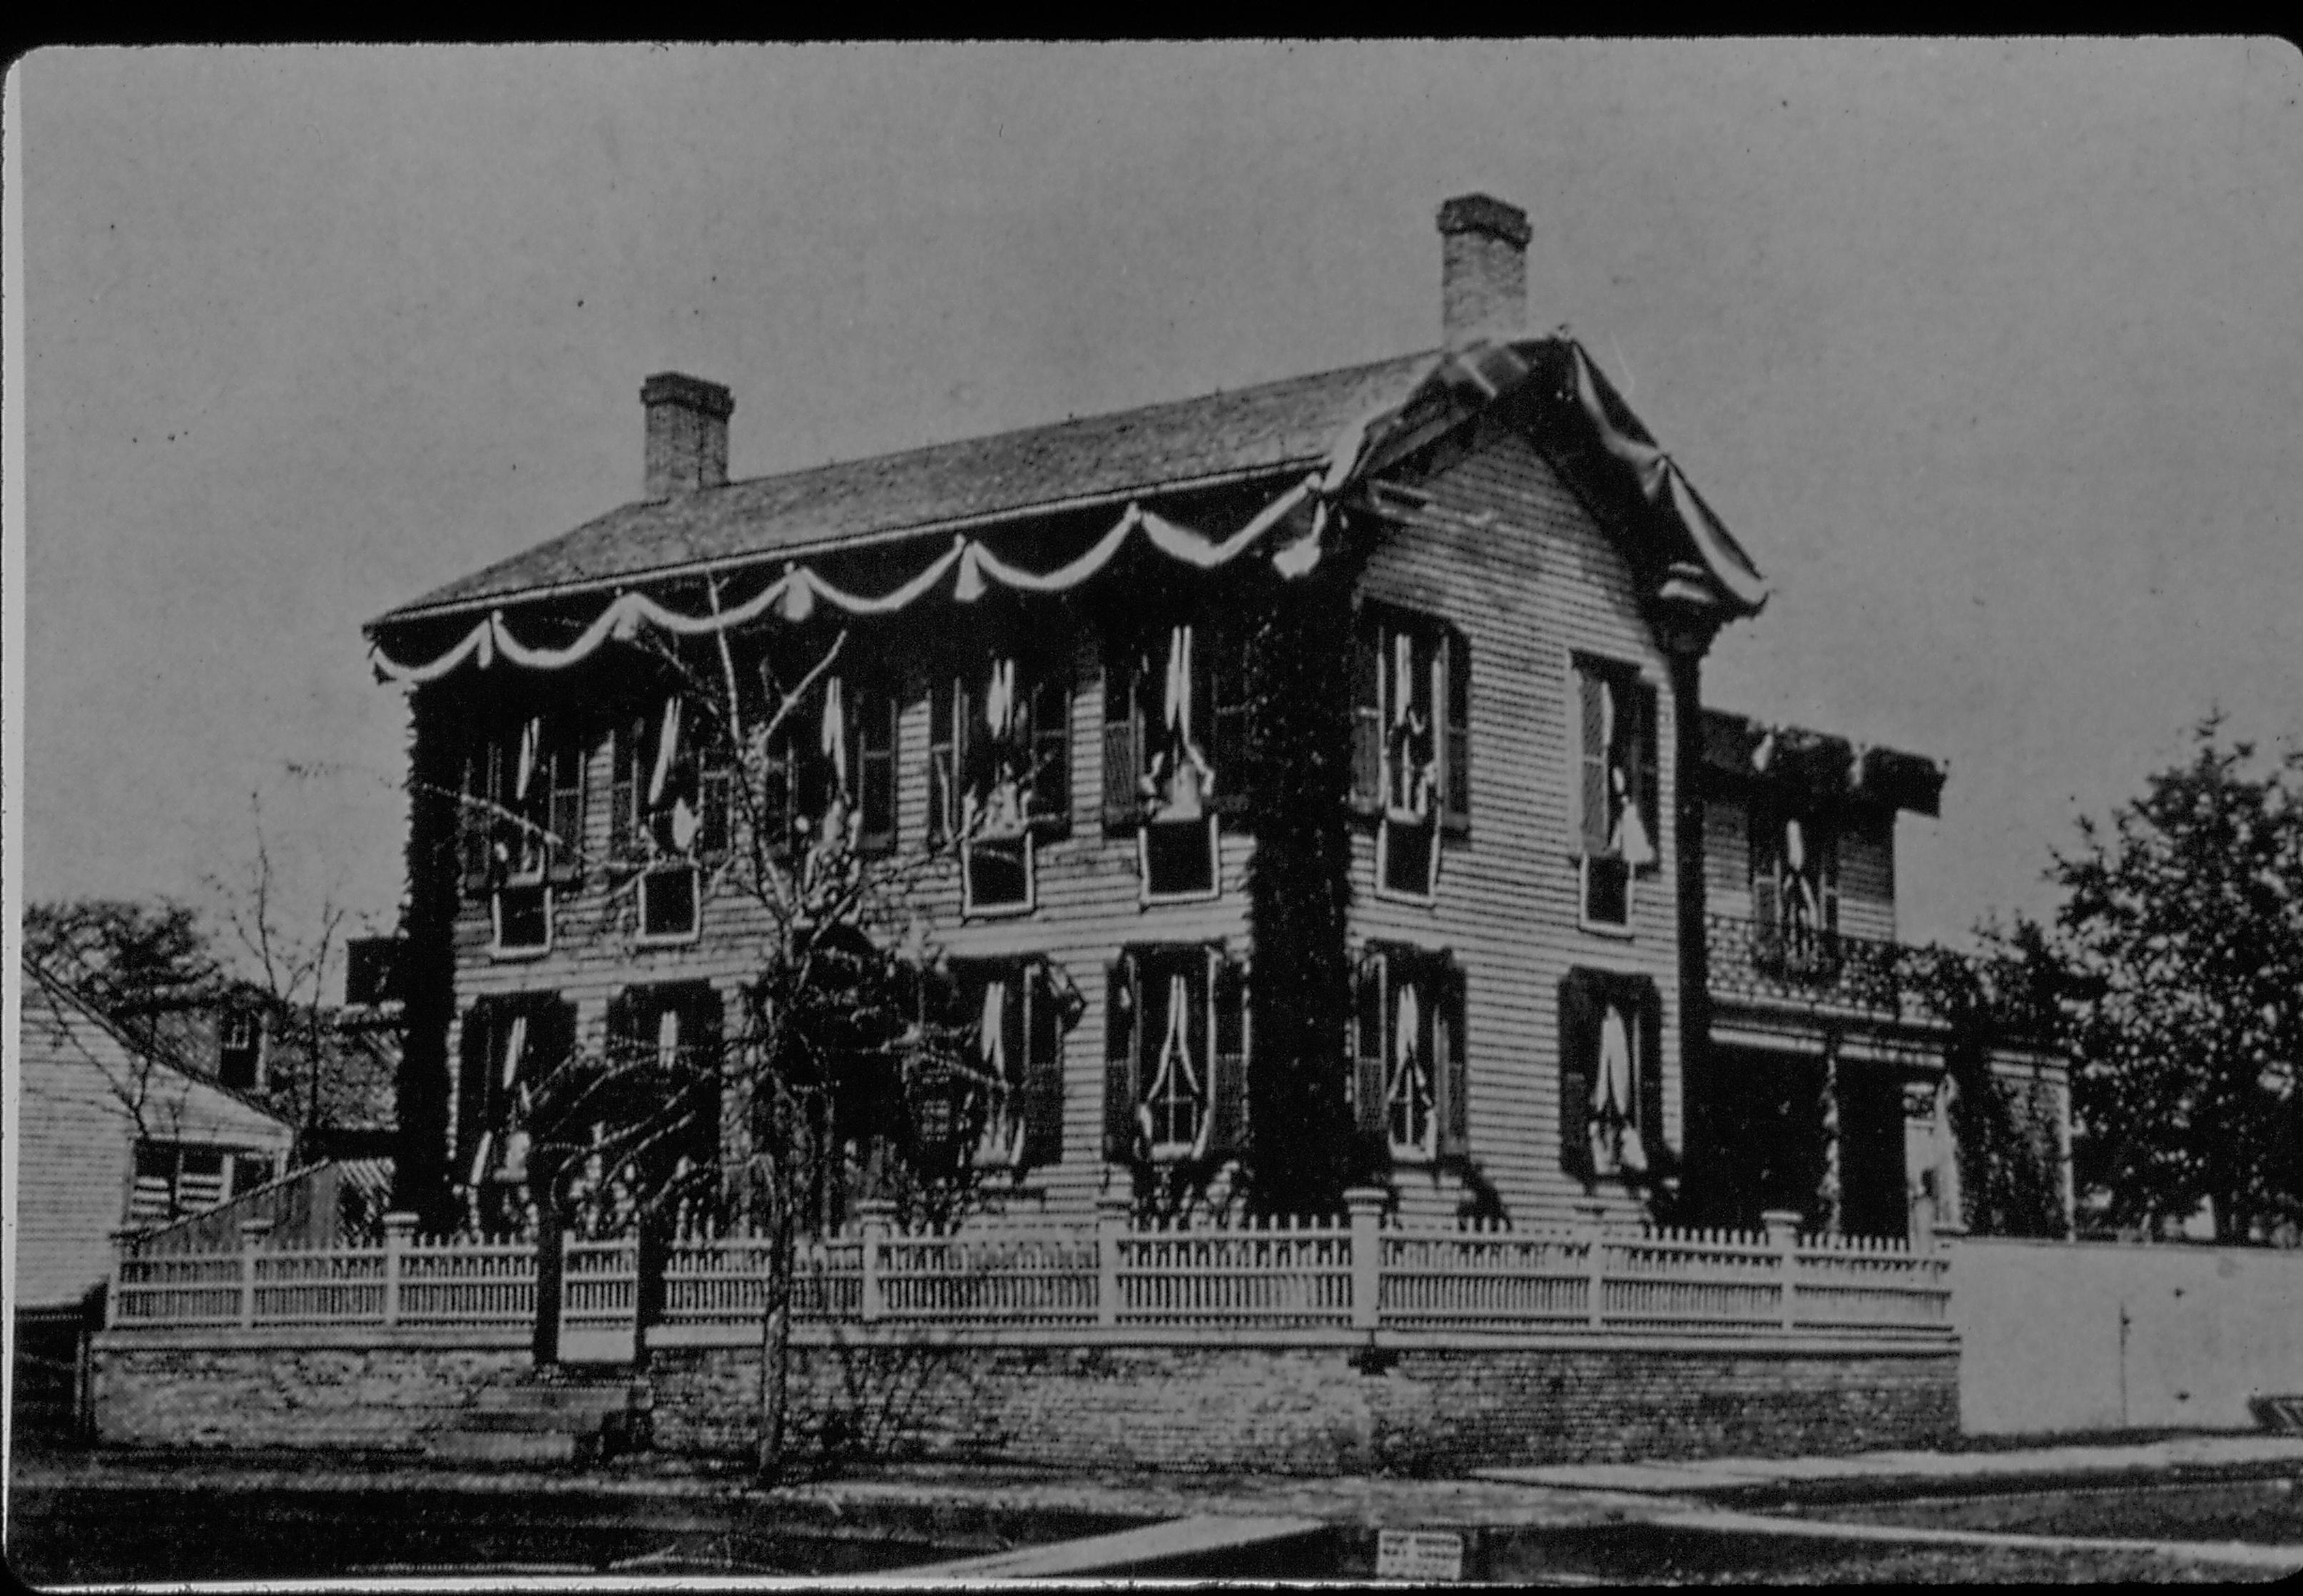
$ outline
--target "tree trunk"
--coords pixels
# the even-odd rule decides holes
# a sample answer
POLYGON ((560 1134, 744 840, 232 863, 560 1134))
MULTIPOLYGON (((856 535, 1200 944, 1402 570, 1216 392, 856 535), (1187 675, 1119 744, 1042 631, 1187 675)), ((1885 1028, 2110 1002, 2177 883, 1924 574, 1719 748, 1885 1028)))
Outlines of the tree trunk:
POLYGON ((782 1472, 788 1395, 793 1239, 789 1202, 780 1189, 772 1199, 774 1211, 771 1225, 766 1297, 763 1311, 756 1471, 762 1483, 772 1487, 779 1482, 782 1472))

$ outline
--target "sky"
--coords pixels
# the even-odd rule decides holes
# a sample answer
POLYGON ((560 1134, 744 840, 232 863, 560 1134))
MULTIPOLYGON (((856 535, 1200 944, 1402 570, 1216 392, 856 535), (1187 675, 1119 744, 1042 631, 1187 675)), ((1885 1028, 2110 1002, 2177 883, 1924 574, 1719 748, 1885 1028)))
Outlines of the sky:
POLYGON ((1724 634, 1706 669, 1708 702, 1946 759, 1943 817, 1902 823, 1899 933, 1955 942, 1985 916, 2052 910, 2052 854, 2184 752, 2189 728, 2213 707, 2265 747, 2303 742, 2303 63, 2284 41, 1894 41, 309 48, 42 51, 8 82, 21 208, 8 276, 25 332, 5 419, 25 468, 7 587, 23 597, 21 888, 25 899, 169 895, 215 906, 265 843, 299 914, 328 899, 388 932, 401 888, 405 704, 371 675, 361 622, 640 494, 641 378, 679 368, 731 386, 730 475, 747 477, 1369 360, 1438 342, 1439 201, 1480 189, 1529 208, 1531 324, 1571 326, 1771 578, 1767 611, 1724 634))

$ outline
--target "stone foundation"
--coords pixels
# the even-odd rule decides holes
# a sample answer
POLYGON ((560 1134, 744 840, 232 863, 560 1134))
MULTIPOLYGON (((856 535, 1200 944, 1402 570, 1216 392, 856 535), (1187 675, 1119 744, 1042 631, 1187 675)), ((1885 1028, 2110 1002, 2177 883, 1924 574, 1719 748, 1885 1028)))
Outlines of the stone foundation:
MULTIPOLYGON (((1481 1466, 1730 1454, 1788 1455, 1940 1444, 1959 1430, 1955 1347, 1700 1345, 1391 1345, 1337 1338, 1311 1346, 1123 1338, 917 1340, 814 1333, 795 1340, 789 1436, 795 1457, 817 1462, 920 1459, 1325 1475, 1354 1473, 1449 1474, 1481 1466)), ((485 1384, 520 1378, 529 1364, 525 1348, 223 1344, 160 1346, 141 1332, 105 1337, 97 1347, 97 1421, 104 1440, 136 1445, 414 1448, 471 1404, 485 1384)), ((653 1436, 659 1450, 696 1455, 740 1455, 755 1435, 759 1349, 722 1344, 661 1348, 652 1356, 653 1436)))

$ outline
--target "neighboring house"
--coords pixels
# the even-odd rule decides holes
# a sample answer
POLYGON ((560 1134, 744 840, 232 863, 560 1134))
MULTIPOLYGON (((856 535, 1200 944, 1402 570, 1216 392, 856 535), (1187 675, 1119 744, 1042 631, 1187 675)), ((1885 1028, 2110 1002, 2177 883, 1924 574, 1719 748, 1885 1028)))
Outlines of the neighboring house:
POLYGON ((210 1207, 271 1180, 288 1168, 294 1138, 293 1127, 248 1094, 181 1069, 144 1048, 29 960, 22 965, 18 1159, 12 1210, 15 1234, 14 1303, 20 1310, 74 1305, 109 1277, 113 1231, 159 1224, 210 1207))
MULTIPOLYGON (((1573 339, 1524 334, 1526 216, 1477 195, 1441 207, 1443 348, 1245 389, 748 481, 726 480, 728 390, 678 373, 646 380, 643 497, 373 621, 380 669, 414 688, 401 1199, 438 1209, 439 1193, 502 1176, 524 1088, 566 1051, 632 1037, 683 1047, 718 1033, 755 970, 759 921, 724 874, 747 849, 710 716, 633 641, 652 628, 722 636, 748 714, 801 680, 843 628, 847 639, 768 756, 763 847, 805 869, 814 837, 839 826, 865 851, 942 857, 911 903, 983 1015, 978 1047, 999 1098, 983 1154, 1053 1210, 1078 1215, 1131 1169, 1223 1159, 1269 1130, 1247 1123, 1256 978, 1244 875, 1259 829, 1239 781, 1250 713, 1242 639, 1274 595, 1316 567, 1346 574, 1353 604, 1328 690, 1350 700, 1350 795, 1320 821, 1350 840, 1355 1006, 1337 1076, 1408 1213, 1481 1209, 1522 1222, 1647 1212, 1683 1178, 1691 1083, 1717 1137, 1693 1206, 1747 1220, 1782 1203, 1834 1227, 1902 1234, 1914 1189, 1941 1186, 1939 1029, 1853 998, 1838 977, 1845 948, 1894 937, 1893 830, 1897 812, 1934 813, 1943 773, 1923 758, 1750 725, 1703 709, 1700 666, 1718 630, 1764 604, 1760 574, 1573 339)), ((2046 1112, 2061 1114, 2061 1074, 2035 1060, 2046 1112)))
MULTIPOLYGON (((375 1001, 315 1005, 283 1001, 258 984, 227 979, 181 988, 114 1006, 107 1010, 122 1032, 185 1072, 251 1096, 298 1127, 298 1162, 390 1155, 393 1148, 399 1040, 397 1004, 378 992, 363 994, 375 1001)), ((374 984, 379 958, 388 961, 390 939, 357 939, 348 949, 356 975, 374 984)))

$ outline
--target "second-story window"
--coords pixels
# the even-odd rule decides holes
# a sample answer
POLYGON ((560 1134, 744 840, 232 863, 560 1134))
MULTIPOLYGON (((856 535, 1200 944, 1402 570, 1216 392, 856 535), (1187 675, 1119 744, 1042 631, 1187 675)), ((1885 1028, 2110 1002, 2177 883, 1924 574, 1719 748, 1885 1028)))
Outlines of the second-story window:
POLYGON ((718 724, 685 695, 671 692, 641 713, 618 721, 612 741, 611 853, 637 871, 641 938, 645 941, 686 941, 699 933, 702 895, 701 866, 721 857, 729 845, 733 768, 718 724))
POLYGON ((1465 835, 1470 828, 1470 652, 1462 633, 1430 618, 1371 606, 1362 615, 1354 654, 1354 794, 1356 806, 1377 820, 1378 888, 1383 895, 1429 900, 1437 893, 1443 835, 1465 835))
POLYGON ((771 854, 780 857, 805 849, 816 839, 832 835, 860 852, 877 853, 892 849, 896 841, 895 748, 898 707, 895 693, 861 675, 844 672, 824 676, 804 703, 794 705, 768 737, 761 817, 771 854))
POLYGON ((1631 925, 1633 879, 1657 869, 1659 806, 1656 691, 1630 664, 1578 655, 1573 671, 1577 702, 1578 809, 1582 879, 1582 916, 1587 924, 1615 928, 1631 925))
POLYGON ((1246 705, 1240 645, 1219 627, 1191 621, 1168 629, 1148 647, 1116 649, 1107 660, 1104 697, 1104 819, 1108 834, 1135 834, 1142 900, 1147 903, 1208 899, 1219 892, 1219 815, 1237 812, 1244 795, 1246 705))
POLYGON ((1071 790, 1070 680, 1059 663, 1005 651, 974 671, 937 675, 930 690, 930 833, 932 840, 957 842, 960 851, 966 913, 1025 913, 1035 902, 1035 853, 1038 840, 1068 835, 1071 790))
POLYGON ((588 745, 573 718, 538 714, 479 734, 467 749, 460 805, 462 867, 466 891, 490 897, 496 953, 536 953, 550 948, 553 889, 568 890, 582 878, 588 745))
POLYGON ((1769 973, 1822 976, 1836 967, 1840 893, 1836 833, 1828 822, 1810 815, 1787 814, 1771 805, 1759 804, 1752 809, 1750 830, 1754 958, 1769 973))

